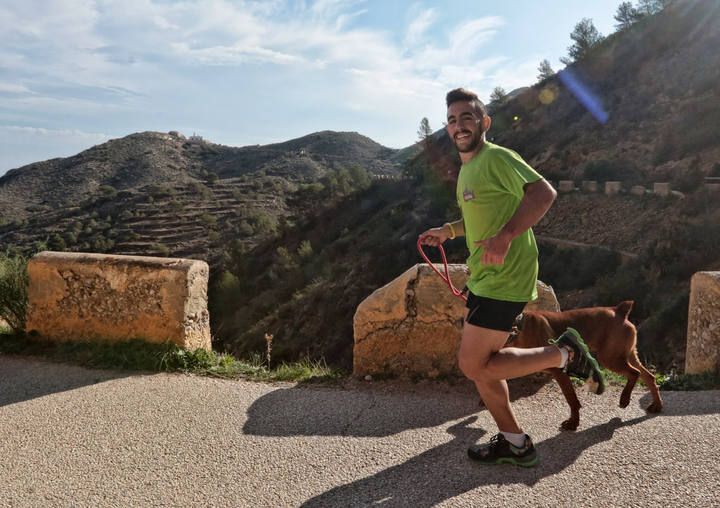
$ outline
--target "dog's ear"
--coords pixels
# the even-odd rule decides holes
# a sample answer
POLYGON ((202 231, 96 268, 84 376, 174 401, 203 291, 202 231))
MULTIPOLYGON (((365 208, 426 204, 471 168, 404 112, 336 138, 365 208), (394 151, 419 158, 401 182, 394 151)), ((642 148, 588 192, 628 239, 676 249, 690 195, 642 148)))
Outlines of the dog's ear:
POLYGON ((626 319, 631 311, 634 304, 634 300, 626 300, 617 305, 615 309, 616 317, 622 320, 626 319))

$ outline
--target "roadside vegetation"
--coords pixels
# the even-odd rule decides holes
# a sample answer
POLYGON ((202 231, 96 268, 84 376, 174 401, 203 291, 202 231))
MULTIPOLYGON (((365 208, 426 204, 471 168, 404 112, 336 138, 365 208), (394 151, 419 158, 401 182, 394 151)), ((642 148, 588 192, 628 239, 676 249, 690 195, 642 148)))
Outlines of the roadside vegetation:
POLYGON ((162 344, 151 344, 141 340, 114 343, 69 341, 61 343, 45 341, 24 333, 27 304, 27 260, 20 254, 0 254, 0 354, 39 356, 53 361, 68 362, 88 367, 148 371, 181 372, 232 379, 239 378, 268 381, 320 381, 336 379, 344 376, 341 371, 328 367, 324 361, 313 361, 306 359, 285 363, 273 364, 269 343, 264 357, 256 354, 247 360, 239 360, 231 355, 198 349, 191 351, 170 343, 162 344))

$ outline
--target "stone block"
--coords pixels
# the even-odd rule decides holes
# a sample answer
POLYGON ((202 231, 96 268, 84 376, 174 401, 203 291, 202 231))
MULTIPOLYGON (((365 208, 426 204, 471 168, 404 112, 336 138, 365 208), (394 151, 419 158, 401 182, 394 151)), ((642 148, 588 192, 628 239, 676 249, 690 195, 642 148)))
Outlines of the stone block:
POLYGON ((720 183, 705 183, 705 188, 713 192, 720 192, 720 183))
MULTIPOLYGON (((353 372, 354 376, 381 375, 434 378, 443 375, 460 375, 456 358, 465 306, 465 302, 452 294, 444 281, 426 264, 417 264, 385 286, 375 291, 359 305, 354 316, 354 345, 353 372)), ((526 309, 560 310, 553 289, 538 281, 538 300, 528 303, 526 309)), ((466 266, 461 264, 449 265, 450 276, 456 288, 463 288, 468 276, 466 266)))
POLYGON ((691 282, 685 367, 686 373, 694 374, 708 372, 720 373, 720 272, 699 272, 693 275, 691 282))
POLYGON ((662 182, 655 182, 653 185, 653 194, 660 196, 665 197, 669 196, 671 191, 670 187, 670 183, 662 182))
POLYGON ((575 190, 575 186, 574 181, 570 180, 559 180, 558 192, 565 193, 574 192, 575 190))
POLYGON ((622 183, 618 181, 608 181, 606 182, 605 183, 605 194, 608 195, 614 195, 619 194, 622 188, 622 183))
POLYGON ((585 180, 583 181, 582 182, 582 190, 585 192, 593 193, 598 192, 598 185, 597 181, 589 181, 585 180))
POLYGON ((204 261, 184 259, 77 253, 41 252, 28 262, 29 287, 26 330, 53 341, 119 341, 139 339, 154 343, 170 342, 189 349, 211 348, 207 292, 209 269, 204 261))
POLYGON ((646 189, 645 187, 640 185, 636 185, 631 187, 631 194, 638 196, 644 196, 646 193, 646 189))

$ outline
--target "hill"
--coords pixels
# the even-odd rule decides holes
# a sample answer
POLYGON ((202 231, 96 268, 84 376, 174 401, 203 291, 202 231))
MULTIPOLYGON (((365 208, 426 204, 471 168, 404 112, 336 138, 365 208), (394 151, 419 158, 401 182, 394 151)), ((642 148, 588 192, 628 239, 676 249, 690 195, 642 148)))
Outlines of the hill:
MULTIPOLYGON (((676 1, 666 10, 609 39, 569 69, 610 113, 606 123, 598 121, 558 75, 523 91, 496 111, 490 138, 517 150, 551 179, 621 180, 627 185, 666 180, 687 194, 685 199, 577 194, 562 195, 535 231, 541 236, 594 245, 598 248, 561 248, 541 240, 541 278, 556 287, 563 308, 581 305, 613 305, 624 299, 637 300, 631 319, 640 327, 640 353, 647 363, 665 369, 683 368, 690 275, 698 270, 720 269, 720 215, 717 197, 702 188, 702 176, 717 174, 720 146, 714 123, 704 124, 706 114, 713 118, 720 102, 720 82, 717 77, 719 11, 708 1, 676 1), (636 257, 625 260, 617 251, 628 252, 636 257), (665 133, 671 133, 674 144, 668 145, 665 133)), ((326 215, 259 246, 248 254, 232 256, 226 272, 216 280, 216 329, 223 346, 243 354, 262 351, 264 332, 276 336, 274 349, 281 359, 308 355, 349 367, 352 351, 352 314, 362 298, 420 260, 414 246, 416 236, 426 228, 458 217, 451 186, 460 163, 444 130, 428 138, 426 145, 405 149, 411 159, 404 170, 415 177, 394 190, 379 185, 326 215), (241 303, 231 309, 224 308, 220 300, 241 303)), ((448 245, 451 260, 464 261, 463 241, 448 245)))
MULTIPOLYGON (((275 334, 274 354, 278 360, 309 356, 349 367, 352 351, 352 314, 362 299, 419 260, 414 241, 422 230, 458 217, 452 186, 460 162, 445 131, 438 131, 425 142, 394 152, 358 134, 324 131, 274 145, 233 148, 162 133, 140 133, 109 142, 69 158, 48 161, 13 170, 0 180, 0 249, 11 245, 28 252, 45 244, 54 249, 193 257, 210 260, 212 271, 210 295, 213 332, 218 347, 248 356, 265 350, 264 333, 275 334), (376 176, 402 174, 409 179, 381 179, 376 176)), ((637 301, 631 317, 639 326, 641 355, 646 363, 665 368, 682 367, 689 281, 693 271, 720 268, 720 199, 702 188, 702 176, 720 174, 720 139, 715 132, 720 104, 719 9, 709 0, 676 0, 665 10, 611 36, 568 71, 528 88, 495 110, 490 138, 515 149, 550 179, 621 179, 626 185, 667 179, 686 194, 685 199, 574 194, 562 195, 535 231, 543 237, 594 245, 598 248, 561 248, 550 242, 541 242, 541 278, 556 287, 562 306, 611 305, 630 297, 637 301), (600 122, 578 98, 577 87, 568 86, 568 75, 582 83, 609 116, 600 122), (624 260, 616 251, 628 252, 636 257, 624 260)), ((462 263, 465 249, 461 239, 449 244, 450 259, 462 263)))
POLYGON ((496 109, 493 119, 492 137, 496 142, 516 149, 550 179, 616 179, 631 183, 670 181, 677 187, 688 187, 687 173, 705 174, 720 173, 720 145, 715 127, 720 123, 720 14, 717 2, 710 0, 675 0, 659 13, 645 18, 627 30, 617 32, 608 37, 585 58, 552 77, 532 87, 496 109))
POLYGON ((9 171, 0 181, 0 245, 29 249, 34 243, 47 243, 51 248, 134 254, 156 254, 216 259, 228 238, 238 238, 243 245, 251 245, 263 235, 274 233, 280 223, 291 223, 321 200, 332 201, 367 183, 367 179, 380 175, 397 176, 400 165, 391 159, 396 152, 358 134, 325 131, 275 145, 234 148, 186 138, 178 133, 145 132, 110 141, 69 158, 49 160, 9 171))

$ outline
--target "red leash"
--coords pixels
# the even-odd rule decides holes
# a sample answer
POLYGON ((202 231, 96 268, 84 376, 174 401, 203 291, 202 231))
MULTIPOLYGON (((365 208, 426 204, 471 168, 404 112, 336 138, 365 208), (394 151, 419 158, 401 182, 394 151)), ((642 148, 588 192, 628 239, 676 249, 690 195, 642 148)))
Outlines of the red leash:
POLYGON ((423 250, 420 237, 417 242, 417 248, 422 257, 425 261, 447 284, 454 296, 461 298, 465 301, 467 301, 467 296, 461 291, 456 288, 452 283, 449 276, 448 263, 444 249, 441 244, 437 247, 440 251, 443 262, 445 274, 441 273, 429 259, 423 250))

